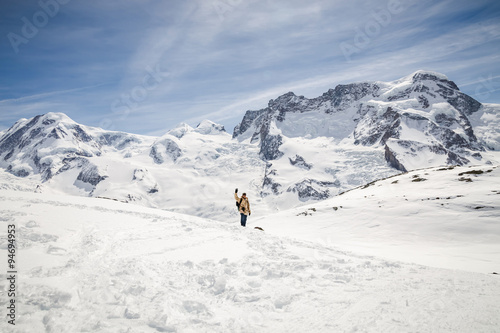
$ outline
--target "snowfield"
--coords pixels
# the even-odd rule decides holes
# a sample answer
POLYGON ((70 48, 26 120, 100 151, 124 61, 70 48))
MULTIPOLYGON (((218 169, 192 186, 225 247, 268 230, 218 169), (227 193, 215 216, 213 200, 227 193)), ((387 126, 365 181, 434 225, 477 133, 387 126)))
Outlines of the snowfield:
POLYGON ((262 218, 252 222, 264 228, 268 233, 316 242, 329 246, 339 247, 360 253, 375 255, 392 260, 397 260, 444 268, 489 273, 500 271, 500 167, 491 166, 449 167, 430 168, 414 171, 371 183, 325 201, 281 212, 272 216, 262 218))
MULTIPOLYGON (((103 199, 65 196, 29 192, 30 184, 3 184, 0 190, 1 270, 1 297, 2 319, 0 327, 1 332, 498 332, 500 328, 499 310, 500 280, 497 275, 485 274, 499 269, 499 168, 482 166, 478 168, 454 168, 423 170, 390 178, 311 206, 286 211, 261 219, 250 217, 248 229, 239 228, 237 221, 223 222, 103 199), (7 305, 7 227, 14 223, 17 233, 17 265, 16 326, 8 325, 5 314, 7 305), (411 261, 466 270, 436 268, 407 262, 411 261), (265 232, 252 228, 258 225, 265 228, 265 232)), ((232 205, 232 193, 228 193, 228 202, 232 205)))

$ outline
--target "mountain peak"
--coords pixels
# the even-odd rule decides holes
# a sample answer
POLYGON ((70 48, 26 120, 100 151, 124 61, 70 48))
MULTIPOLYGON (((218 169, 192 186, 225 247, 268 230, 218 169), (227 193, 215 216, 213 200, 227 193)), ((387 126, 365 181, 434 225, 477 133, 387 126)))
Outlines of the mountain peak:
POLYGON ((181 138, 188 132, 192 131, 193 129, 192 127, 187 124, 183 122, 182 122, 172 129, 167 132, 167 133, 180 139, 181 138))
POLYGON ((450 81, 448 77, 442 73, 431 71, 421 70, 419 70, 410 75, 412 78, 413 82, 424 80, 443 81, 450 81))
POLYGON ((67 123, 72 123, 72 124, 76 123, 75 121, 65 114, 64 113, 56 112, 48 112, 48 113, 41 115, 40 118, 42 120, 43 124, 56 122, 58 123, 62 122, 67 123))
MULTIPOLYGON (((267 160, 275 160, 283 156, 283 152, 279 150, 285 138, 326 136, 341 140, 354 139, 352 144, 386 148, 385 159, 393 167, 402 170, 407 170, 420 167, 421 160, 417 152, 428 151, 435 164, 454 164, 461 165, 482 159, 480 152, 484 150, 482 143, 475 136, 472 125, 467 116, 474 114, 481 108, 481 103, 461 92, 454 82, 449 80, 446 75, 431 71, 419 70, 407 76, 391 82, 363 82, 338 85, 317 98, 309 99, 290 92, 270 101, 268 108, 256 111, 247 111, 243 120, 235 129, 233 137, 249 138, 251 143, 259 141, 261 155, 267 160), (278 130, 272 131, 275 126, 278 130)), ((432 162, 425 162, 422 166, 426 166, 432 162)))
POLYGON ((3 164, 9 172, 17 176, 24 177, 33 173, 42 175, 42 180, 45 181, 51 178, 60 170, 65 167, 63 161, 79 158, 82 162, 84 157, 97 156, 101 154, 100 145, 85 126, 81 126, 64 114, 50 112, 46 114, 36 116, 30 119, 20 120, 0 137, 0 154, 3 164))
POLYGON ((213 122, 209 120, 203 120, 202 122, 198 124, 195 130, 195 132, 197 132, 201 134, 205 134, 210 135, 224 133, 226 132, 223 125, 218 124, 213 122))
POLYGON ((452 81, 445 75, 441 73, 431 71, 419 70, 408 76, 402 79, 404 80, 411 81, 412 84, 422 83, 424 81, 430 81, 438 83, 444 83, 448 85, 451 89, 459 91, 460 90, 456 84, 452 81))
POLYGON ((305 98, 303 97, 305 96, 298 96, 296 95, 292 92, 288 92, 284 94, 275 99, 271 99, 268 104, 269 108, 274 109, 279 109, 284 106, 288 105, 290 103, 295 103, 305 98))

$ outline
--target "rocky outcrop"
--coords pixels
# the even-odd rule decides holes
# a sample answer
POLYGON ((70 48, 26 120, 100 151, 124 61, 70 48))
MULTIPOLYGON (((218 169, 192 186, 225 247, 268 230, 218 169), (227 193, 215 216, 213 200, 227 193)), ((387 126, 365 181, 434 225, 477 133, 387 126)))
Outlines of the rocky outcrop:
POLYGON ((265 171, 265 174, 262 186, 261 196, 264 197, 270 194, 279 195, 281 192, 282 185, 275 181, 273 177, 277 175, 277 170, 272 168, 272 163, 267 163, 265 171))
POLYGON ((269 161, 278 159, 284 155, 279 149, 283 141, 281 135, 266 135, 263 139, 261 144, 260 155, 264 160, 269 161))
POLYGON ((391 107, 387 107, 384 113, 380 113, 378 109, 368 108, 368 110, 358 124, 353 133, 354 141, 355 144, 360 144, 366 146, 378 144, 384 145, 389 138, 396 138, 399 136, 400 120, 401 115, 391 107))
POLYGON ((295 157, 293 158, 289 158, 290 164, 295 166, 306 170, 310 170, 313 166, 313 165, 306 162, 303 157, 299 155, 295 155, 295 157))
POLYGON ((390 149, 386 144, 385 146, 385 158, 387 162, 388 162, 390 166, 398 170, 403 172, 407 172, 406 168, 404 166, 397 158, 395 152, 390 149))
POLYGON ((119 150, 122 150, 135 144, 139 144, 142 142, 140 139, 133 135, 127 133, 113 132, 108 133, 104 133, 100 135, 97 141, 104 146, 111 146, 119 150))
POLYGON ((81 157, 71 157, 67 158, 64 158, 62 162, 63 166, 54 174, 58 175, 72 169, 79 169, 80 171, 76 179, 85 183, 87 183, 95 187, 95 186, 108 177, 107 175, 103 175, 99 170, 97 166, 90 162, 87 158, 81 157))
POLYGON ((77 179, 85 183, 91 184, 91 185, 95 186, 108 177, 100 175, 98 168, 94 165, 90 163, 87 163, 87 164, 83 166, 81 172, 78 174, 77 179))
POLYGON ((262 116, 268 112, 267 108, 262 110, 254 111, 247 111, 244 116, 242 120, 234 129, 233 134, 233 138, 236 138, 249 130, 252 125, 256 127, 260 127, 262 124, 262 116))
POLYGON ((4 155, 4 160, 8 160, 13 156, 16 149, 21 149, 31 144, 34 137, 39 134, 39 130, 33 128, 38 122, 42 116, 36 116, 28 122, 24 121, 20 121, 15 124, 1 137, 0 142, 0 155, 4 155))
POLYGON ((179 147, 177 143, 171 139, 167 138, 161 140, 157 142, 151 147, 150 154, 156 164, 162 164, 168 159, 174 162, 176 162, 178 158, 182 155, 182 151, 179 147))
POLYGON ((334 88, 336 89, 331 89, 320 97, 317 98, 325 102, 330 101, 332 108, 324 111, 326 113, 333 113, 345 110, 349 107, 354 103, 368 96, 373 97, 378 97, 380 88, 377 84, 373 83, 353 83, 355 84, 339 85, 334 88))
POLYGON ((331 182, 318 181, 313 179, 306 179, 302 181, 287 189, 287 192, 291 192, 296 193, 301 201, 314 200, 322 200, 326 199, 330 197, 330 191, 326 187, 335 187, 337 183, 331 182))

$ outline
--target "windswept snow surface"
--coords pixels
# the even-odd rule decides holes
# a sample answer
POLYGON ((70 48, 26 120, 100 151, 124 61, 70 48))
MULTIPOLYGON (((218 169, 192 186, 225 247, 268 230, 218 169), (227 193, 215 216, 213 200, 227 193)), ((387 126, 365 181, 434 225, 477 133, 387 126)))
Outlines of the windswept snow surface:
POLYGON ((397 260, 444 268, 490 273, 500 271, 500 167, 492 165, 481 166, 429 168, 402 174, 368 184, 325 201, 285 211, 252 222, 262 227, 269 233, 319 243, 329 247, 338 247, 362 254, 371 254, 391 260, 397 260))
MULTIPOLYGON (((63 196, 25 192, 7 187, 0 190, 1 280, 0 288, 1 332, 498 332, 500 328, 499 310, 500 280, 496 275, 433 268, 349 253, 338 246, 279 236, 251 228, 244 229, 233 223, 225 223, 103 199, 63 196), (9 223, 16 226, 17 247, 16 326, 9 325, 5 316, 8 299, 6 279, 7 247, 6 234, 9 223)), ((465 214, 466 206, 458 204, 464 199, 454 199, 428 200, 427 205, 447 204, 450 210, 457 209, 465 214)), ((315 219, 319 224, 326 219, 302 216, 301 223, 309 225, 311 230, 327 235, 328 231, 314 226, 315 219)), ((297 227, 299 216, 275 221, 285 231, 297 227)), ((367 221, 364 215, 374 213, 370 203, 380 199, 371 197, 361 204, 369 210, 360 213, 360 221, 367 221)), ((416 189, 407 198, 415 202, 413 213, 418 216, 416 198, 425 194, 416 189)), ((345 212, 353 209, 354 203, 346 193, 342 198, 345 212)), ((476 203, 487 207, 481 213, 495 215, 498 207, 490 207, 491 202, 476 203)), ((382 206, 399 205, 404 201, 391 203, 383 201, 382 206)), ((372 221, 372 230, 384 221, 372 221)), ((414 230, 416 235, 426 226, 414 230)), ((397 224, 398 220, 390 220, 390 225, 397 224)), ((473 238, 481 233, 470 232, 473 238)), ((376 184, 368 189, 378 189, 376 184)))

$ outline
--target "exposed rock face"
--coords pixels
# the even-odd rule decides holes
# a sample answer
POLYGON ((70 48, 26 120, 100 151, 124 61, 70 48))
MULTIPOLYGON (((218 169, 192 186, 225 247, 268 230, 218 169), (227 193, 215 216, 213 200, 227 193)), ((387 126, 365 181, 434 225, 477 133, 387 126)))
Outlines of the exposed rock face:
POLYGON ((151 148, 150 155, 153 159, 156 164, 162 164, 168 159, 173 160, 171 161, 176 162, 178 158, 182 155, 182 151, 179 147, 177 143, 171 139, 168 138, 157 141, 151 148))
POLYGON ((397 158, 395 155, 395 152, 390 149, 386 144, 385 147, 385 158, 387 162, 388 162, 390 166, 398 170, 403 172, 407 172, 406 168, 401 163, 397 158))
POLYGON ((114 147, 119 150, 122 150, 135 144, 140 144, 141 140, 132 134, 116 132, 110 133, 104 133, 97 138, 97 141, 103 146, 110 146, 114 147))
POLYGON ((331 89, 320 98, 324 100, 330 101, 333 108, 324 112, 328 113, 332 113, 345 110, 350 107, 352 103, 358 101, 367 96, 374 97, 378 97, 380 88, 377 84, 373 83, 356 83, 358 84, 338 85, 335 89, 331 89))
POLYGON ((5 154, 4 160, 8 160, 12 157, 14 153, 16 148, 21 149, 31 144, 33 138, 39 134, 40 130, 39 128, 33 128, 38 122, 42 116, 37 116, 23 126, 17 123, 8 130, 6 134, 1 138, 0 143, 0 155, 5 154))
POLYGON ((262 124, 262 120, 261 116, 266 113, 266 112, 265 108, 264 110, 254 111, 247 111, 244 116, 240 124, 237 125, 234 130, 233 134, 233 138, 236 138, 237 136, 242 134, 246 132, 252 125, 256 125, 258 127, 262 124))
POLYGON ((379 143, 384 144, 390 137, 399 137, 399 130, 401 122, 401 118, 400 114, 390 107, 388 107, 381 115, 378 109, 368 108, 363 118, 358 123, 353 134, 355 144, 361 144, 365 146, 371 146, 379 143))
POLYGON ((297 155, 293 158, 289 158, 290 164, 306 170, 310 170, 313 166, 313 165, 306 162, 302 156, 298 155, 297 155))
MULTIPOLYGON (((250 130, 252 131, 251 136, 251 142, 262 142, 269 133, 270 129, 275 126, 279 129, 283 128, 282 124, 289 122, 295 122, 300 118, 300 114, 314 113, 329 114, 338 113, 345 110, 351 106, 351 104, 365 97, 370 98, 378 96, 379 88, 377 84, 369 83, 360 83, 356 84, 340 85, 333 89, 316 98, 308 99, 303 96, 296 96, 293 92, 289 92, 273 100, 270 100, 267 108, 256 111, 247 111, 241 123, 236 126, 233 133, 233 138, 238 138, 243 136, 250 130), (299 117, 289 117, 298 113, 299 117)), ((303 128, 293 128, 296 126, 291 126, 282 133, 286 136, 303 136, 317 133, 306 133, 303 128)), ((319 124, 315 123, 311 127, 315 127, 319 124)), ((321 121, 321 116, 315 120, 321 121)))
POLYGON ((80 171, 76 179, 85 183, 87 183, 95 187, 102 181, 106 179, 109 176, 101 174, 97 166, 90 162, 87 158, 83 157, 67 157, 62 160, 63 166, 54 174, 56 175, 60 174, 69 170, 75 169, 79 169, 80 171))
POLYGON ((324 187, 334 187, 336 183, 330 182, 323 182, 312 179, 306 179, 301 182, 294 185, 295 186, 287 188, 287 192, 291 192, 296 193, 301 201, 314 200, 322 200, 326 199, 330 197, 330 191, 324 187))
POLYGON ((102 181, 108 177, 106 176, 101 176, 97 167, 96 166, 89 163, 87 163, 87 164, 83 166, 81 172, 78 174, 77 179, 83 182, 88 183, 94 186, 95 186, 102 181))
POLYGON ((279 195, 281 192, 282 185, 277 182, 273 179, 277 174, 277 170, 272 168, 272 163, 267 163, 265 173, 264 180, 262 186, 261 196, 265 197, 266 196, 270 194, 279 195))
POLYGON ((164 159, 160 151, 159 151, 157 146, 152 146, 151 148, 150 155, 153 159, 156 164, 160 164, 164 163, 164 159))
POLYGON ((283 153, 278 149, 282 143, 282 135, 266 135, 262 141, 261 147, 260 154, 264 160, 268 161, 277 159, 283 156, 283 153))

